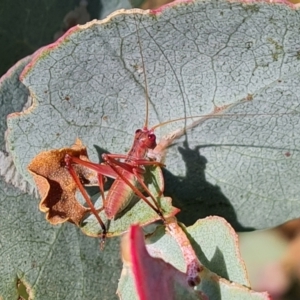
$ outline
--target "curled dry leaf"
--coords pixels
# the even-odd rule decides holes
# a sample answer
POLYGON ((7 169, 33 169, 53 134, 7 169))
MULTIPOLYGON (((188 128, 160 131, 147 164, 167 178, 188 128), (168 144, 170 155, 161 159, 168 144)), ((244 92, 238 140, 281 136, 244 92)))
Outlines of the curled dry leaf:
MULTIPOLYGON (((65 158, 66 154, 88 161, 87 152, 81 141, 77 139, 74 145, 70 148, 65 148, 41 152, 32 160, 28 166, 28 170, 32 174, 41 197, 39 208, 41 211, 46 213, 46 219, 52 224, 59 224, 68 221, 78 225, 86 213, 90 210, 79 203, 75 196, 77 186, 69 172, 65 167, 65 158)), ((97 176, 95 172, 77 164, 74 168, 81 181, 84 183, 96 183, 97 176)))

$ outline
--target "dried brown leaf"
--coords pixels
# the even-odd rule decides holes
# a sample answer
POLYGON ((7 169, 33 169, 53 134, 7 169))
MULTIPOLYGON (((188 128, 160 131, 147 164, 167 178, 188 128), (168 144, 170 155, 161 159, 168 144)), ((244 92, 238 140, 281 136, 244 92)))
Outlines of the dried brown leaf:
MULTIPOLYGON (((65 166, 65 158, 66 154, 88 161, 87 152, 81 141, 77 139, 74 145, 70 148, 65 148, 41 152, 32 160, 28 166, 28 170, 32 174, 41 197, 39 208, 41 211, 46 213, 46 219, 52 224, 59 224, 68 221, 78 225, 89 209, 79 203, 75 196, 77 186, 75 182, 68 171, 65 166)), ((81 181, 86 183, 95 180, 96 176, 95 172, 79 165, 75 165, 74 168, 81 181)))

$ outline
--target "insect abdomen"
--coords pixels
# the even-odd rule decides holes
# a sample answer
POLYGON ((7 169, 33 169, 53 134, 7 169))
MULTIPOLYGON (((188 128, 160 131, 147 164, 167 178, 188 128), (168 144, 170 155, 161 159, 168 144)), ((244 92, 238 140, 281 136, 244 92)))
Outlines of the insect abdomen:
MULTIPOLYGON (((113 219, 115 216, 126 208, 135 196, 134 191, 125 183, 121 177, 117 177, 111 187, 105 199, 104 205, 106 214, 108 219, 113 219)), ((140 186, 135 176, 127 171, 122 169, 122 174, 126 179, 130 181, 132 185, 140 189, 140 186)))

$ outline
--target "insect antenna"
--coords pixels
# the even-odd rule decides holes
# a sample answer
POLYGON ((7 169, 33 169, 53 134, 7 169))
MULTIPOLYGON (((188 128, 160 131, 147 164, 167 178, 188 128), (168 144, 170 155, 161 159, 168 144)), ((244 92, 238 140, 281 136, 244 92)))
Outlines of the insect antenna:
POLYGON ((141 58, 142 64, 142 68, 144 76, 144 87, 146 103, 145 109, 146 107, 144 128, 148 128, 149 118, 149 105, 150 99, 148 91, 148 87, 146 71, 145 66, 144 58, 142 52, 142 47, 140 37, 139 30, 136 18, 136 15, 134 15, 134 19, 136 28, 138 44, 141 58))

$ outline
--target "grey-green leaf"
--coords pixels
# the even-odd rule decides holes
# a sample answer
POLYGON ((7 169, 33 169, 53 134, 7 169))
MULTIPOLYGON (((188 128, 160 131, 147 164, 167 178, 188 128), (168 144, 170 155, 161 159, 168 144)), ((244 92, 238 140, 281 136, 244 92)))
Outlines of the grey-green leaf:
POLYGON ((120 271, 119 244, 117 240, 107 240, 105 252, 101 252, 99 246, 99 240, 90 238, 82 234, 82 232, 73 225, 53 226, 46 222, 43 214, 39 212, 37 200, 33 197, 21 192, 1 181, 0 186, 0 199, 1 239, 0 256, 1 263, 0 270, 0 297, 4 299, 18 299, 17 280, 24 283, 29 294, 35 299, 94 299, 98 298, 107 299, 116 299, 115 292, 120 271))
MULTIPOLYGON (((197 289, 203 292, 208 296, 208 299, 265 299, 269 299, 267 293, 257 293, 250 289, 244 263, 239 253, 237 236, 232 228, 224 219, 217 217, 209 217, 196 222, 193 226, 186 228, 187 232, 198 257, 205 268, 200 274, 201 282, 197 289)), ((171 236, 162 232, 158 229, 150 239, 146 239, 147 250, 151 256, 160 258, 169 263, 182 272, 186 272, 186 267, 181 250, 171 236)), ((119 284, 118 291, 122 299, 138 299, 136 293, 131 270, 124 264, 121 278, 119 284)), ((160 279, 154 276, 150 280, 159 280, 161 283, 164 279, 162 274, 160 279)))
MULTIPOLYGON (((82 234, 80 230, 71 225, 53 226, 46 222, 44 215, 38 209, 38 200, 33 196, 14 187, 11 183, 20 183, 21 177, 15 171, 12 163, 8 166, 9 157, 2 148, 0 154, 0 217, 1 223, 0 246, 0 299, 19 299, 18 284, 22 283, 26 288, 31 299, 47 300, 52 299, 95 299, 100 297, 104 299, 116 299, 115 291, 117 287, 117 282, 121 268, 121 263, 119 257, 119 243, 117 239, 107 241, 106 252, 101 252, 99 246, 99 240, 90 238, 82 234), (10 174, 2 174, 4 171, 10 174), (4 179, 9 180, 7 184, 4 179), (13 181, 17 178, 17 182, 13 181)), ((29 58, 26 58, 18 63, 0 80, 1 118, 5 117, 2 113, 12 113, 15 109, 21 110, 28 97, 28 93, 22 84, 17 80, 29 58)), ((0 145, 4 145, 5 124, 1 129, 0 145)))
MULTIPOLYGON (((26 166, 33 157, 42 150, 57 148, 72 144, 77 136, 87 145, 92 160, 99 161, 93 145, 97 145, 112 153, 126 153, 131 145, 134 131, 143 126, 145 119, 145 98, 143 68, 138 38, 141 44, 151 101, 149 110, 150 126, 176 118, 209 113, 215 115, 217 110, 236 115, 219 118, 208 118, 192 129, 187 131, 185 142, 181 139, 167 151, 166 191, 174 200, 174 205, 181 208, 180 220, 187 224, 191 224, 200 217, 212 214, 224 216, 236 229, 263 228, 273 226, 299 216, 299 126, 299 80, 300 60, 297 46, 300 42, 299 12, 290 5, 271 3, 243 3, 220 1, 198 1, 173 5, 152 14, 123 12, 103 21, 73 28, 61 41, 45 49, 35 56, 30 67, 22 74, 22 79, 34 98, 34 107, 26 113, 9 119, 10 134, 8 140, 17 168, 30 181, 26 166)), ((157 129, 158 137, 184 125, 177 121, 157 129)))
MULTIPOLYGON (((209 118, 187 133, 186 144, 181 140, 167 151, 166 189, 182 212, 180 218, 187 226, 203 215, 216 214, 224 216, 237 228, 261 228, 273 226, 299 216, 299 95, 299 12, 290 5, 269 3, 229 3, 225 1, 201 1, 168 7, 155 15, 115 15, 112 19, 73 29, 58 43, 38 53, 22 77, 34 100, 34 106, 24 114, 19 114, 9 119, 9 146, 20 173, 30 181, 25 167, 33 157, 42 150, 60 148, 72 144, 78 135, 88 146, 91 159, 98 161, 95 144, 113 153, 125 153, 131 145, 134 131, 144 125, 145 108, 144 77, 137 33, 139 32, 151 102, 150 109, 150 125, 176 118, 205 113, 213 113, 215 108, 231 105, 225 112, 240 114, 223 118, 209 118)), ((1 280, 7 289, 1 288, 3 298, 16 297, 15 278, 25 279, 43 290, 47 274, 40 271, 47 263, 58 268, 62 263, 62 253, 58 254, 57 265, 51 260, 59 251, 68 252, 64 244, 74 243, 82 238, 93 255, 98 255, 97 241, 80 235, 70 227, 54 228, 46 225, 44 218, 36 208, 37 204, 32 198, 3 183, 1 189, 1 218, 6 231, 1 240, 1 261, 9 262, 1 271, 1 280), (34 262, 30 265, 31 253, 35 253, 37 246, 25 242, 39 240, 40 234, 47 233, 42 242, 47 246, 48 233, 55 240, 60 230, 65 234, 54 252, 48 247, 49 257, 38 259, 37 270, 34 262), (19 247, 22 259, 15 261, 15 254, 10 254, 13 247, 19 247), (40 281, 34 281, 39 277, 21 276, 32 272, 40 274, 40 281)), ((66 276, 60 272, 61 280, 54 276, 50 278, 63 297, 71 291, 71 297, 77 295, 74 279, 70 288, 63 286, 66 276)), ((94 285, 90 289, 111 288, 107 281, 100 285, 101 274, 96 273, 85 281, 94 285)), ((173 123, 157 129, 158 138, 181 125, 177 123, 173 123)), ((102 264, 92 256, 90 266, 102 264)), ((40 291, 41 298, 50 299, 40 291)), ((1 151, 5 140, 0 140, 1 151)))

